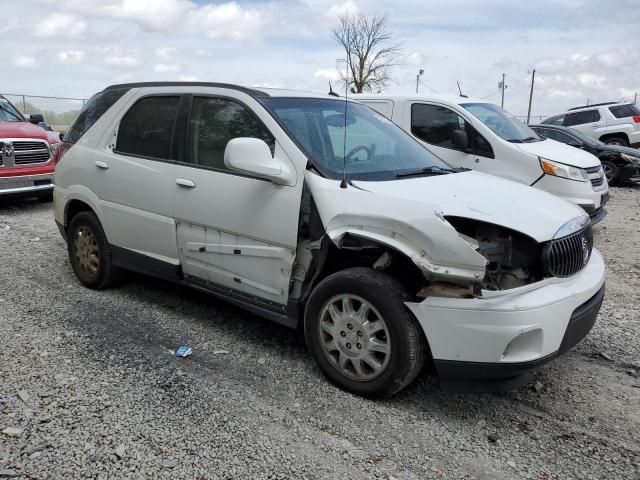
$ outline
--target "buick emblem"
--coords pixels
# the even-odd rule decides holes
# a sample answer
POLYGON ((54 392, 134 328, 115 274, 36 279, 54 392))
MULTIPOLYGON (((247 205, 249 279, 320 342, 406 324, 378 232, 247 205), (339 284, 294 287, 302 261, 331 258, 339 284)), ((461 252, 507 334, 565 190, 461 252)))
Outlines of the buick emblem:
POLYGON ((583 260, 583 266, 584 266, 588 263, 589 255, 589 250, 588 243, 586 239, 587 238, 582 237, 581 246, 582 246, 583 260))

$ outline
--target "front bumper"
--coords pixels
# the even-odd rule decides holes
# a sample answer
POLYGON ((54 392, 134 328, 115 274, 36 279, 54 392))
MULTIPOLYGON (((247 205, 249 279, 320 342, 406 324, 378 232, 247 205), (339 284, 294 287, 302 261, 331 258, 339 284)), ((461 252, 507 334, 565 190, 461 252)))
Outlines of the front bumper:
POLYGON ((0 177, 0 196, 19 195, 33 195, 50 193, 53 188, 53 173, 44 173, 46 174, 23 175, 18 176, 0 177))
POLYGON ((492 390, 511 389, 528 380, 526 373, 562 354, 582 339, 591 328, 599 310, 604 292, 604 261, 599 252, 594 249, 589 264, 577 275, 568 279, 547 279, 538 284, 501 292, 487 292, 484 298, 467 299, 430 297, 419 303, 406 303, 417 318, 428 340, 435 366, 443 384, 475 391, 473 384, 495 379, 502 380, 488 387, 492 390))
POLYGON ((590 182, 579 182, 565 179, 549 175, 543 175, 538 181, 533 184, 535 187, 549 192, 581 207, 591 218, 593 224, 596 224, 606 216, 607 212, 603 207, 607 202, 609 198, 609 191, 606 182, 602 185, 594 188, 590 182))
POLYGON ((622 182, 627 182, 640 183, 640 166, 634 164, 630 164, 620 169, 620 176, 619 180, 622 182))

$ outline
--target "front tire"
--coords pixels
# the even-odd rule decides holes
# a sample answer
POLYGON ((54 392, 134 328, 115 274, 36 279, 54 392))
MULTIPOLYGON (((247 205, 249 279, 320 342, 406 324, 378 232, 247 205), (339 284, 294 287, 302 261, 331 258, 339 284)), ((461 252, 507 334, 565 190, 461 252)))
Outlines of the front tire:
POLYGON ((613 162, 608 160, 601 161, 602 165, 603 171, 607 179, 607 181, 610 186, 614 186, 618 185, 619 181, 619 169, 617 165, 613 162))
POLYGON ((79 213, 72 218, 68 230, 68 253, 73 270, 80 282, 88 288, 97 289, 102 289, 114 284, 119 277, 120 269, 113 265, 111 247, 107 240, 104 230, 94 213, 85 211, 79 213))
POLYGON ((305 313, 304 326, 306 342, 313 357, 325 375, 335 384, 345 390, 367 397, 376 397, 392 395, 408 385, 418 374, 423 366, 426 347, 419 325, 403 303, 409 299, 403 288, 389 276, 369 268, 351 268, 331 275, 318 284, 310 296, 305 313))
POLYGON ((610 145, 615 145, 628 147, 629 145, 628 141, 625 138, 621 137, 609 137, 604 140, 604 143, 610 145))

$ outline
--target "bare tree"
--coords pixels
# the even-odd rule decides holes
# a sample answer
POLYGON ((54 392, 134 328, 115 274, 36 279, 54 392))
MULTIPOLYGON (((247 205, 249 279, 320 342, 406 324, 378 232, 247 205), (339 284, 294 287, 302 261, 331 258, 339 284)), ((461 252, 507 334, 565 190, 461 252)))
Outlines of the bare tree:
POLYGON ((338 60, 338 70, 343 80, 354 93, 361 93, 365 91, 378 91, 392 81, 391 71, 392 67, 396 66, 400 51, 399 45, 392 42, 392 36, 388 29, 386 16, 380 15, 369 16, 362 12, 355 14, 348 14, 340 16, 337 25, 331 29, 331 34, 334 40, 344 48, 346 57, 338 60))

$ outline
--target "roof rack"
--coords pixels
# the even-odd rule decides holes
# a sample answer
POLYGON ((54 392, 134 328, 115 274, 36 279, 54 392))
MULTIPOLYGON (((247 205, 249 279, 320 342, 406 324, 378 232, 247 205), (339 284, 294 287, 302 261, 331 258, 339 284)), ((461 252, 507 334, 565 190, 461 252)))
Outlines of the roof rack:
POLYGON ((613 105, 620 104, 620 102, 605 102, 601 103, 598 103, 575 107, 568 109, 568 111, 571 111, 585 108, 602 106, 609 105, 613 105))
POLYGON ((184 86, 207 87, 211 87, 226 88, 241 91, 257 98, 267 97, 271 96, 267 93, 260 90, 227 83, 207 82, 185 81, 186 82, 172 81, 157 81, 153 82, 138 82, 108 85, 104 90, 125 89, 151 87, 175 87, 184 86))

